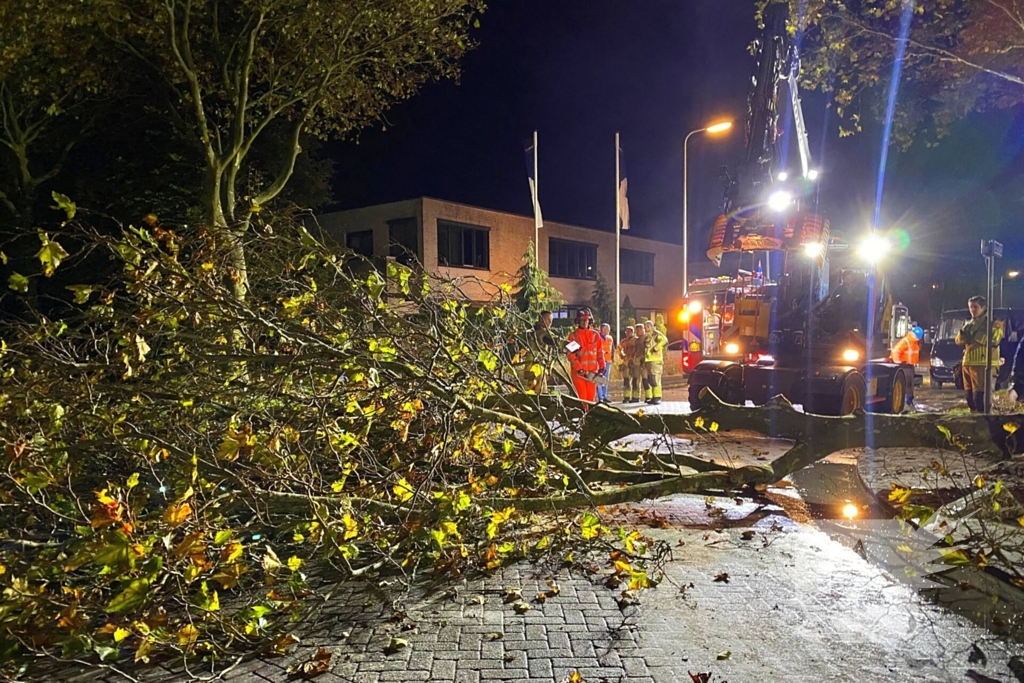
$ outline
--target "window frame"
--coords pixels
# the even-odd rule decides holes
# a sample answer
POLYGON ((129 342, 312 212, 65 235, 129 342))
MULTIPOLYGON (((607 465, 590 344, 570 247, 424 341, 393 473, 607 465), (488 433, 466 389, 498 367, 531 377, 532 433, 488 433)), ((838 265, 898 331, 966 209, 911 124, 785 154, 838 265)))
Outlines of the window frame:
POLYGON ((621 271, 620 280, 622 284, 638 285, 643 286, 654 286, 655 282, 655 254, 651 252, 623 248, 620 252, 620 261, 621 271), (650 281, 643 281, 642 278, 632 279, 630 271, 630 268, 636 268, 639 273, 646 269, 640 267, 644 262, 649 260, 649 267, 650 281), (636 262, 628 264, 625 261, 628 254, 630 258, 638 258, 636 262))
POLYGON ((553 237, 548 236, 548 276, 564 279, 591 281, 597 281, 599 244, 553 237), (593 276, 565 274, 575 272, 585 272, 585 268, 591 264, 586 257, 592 253, 593 276))
POLYGON ((489 227, 465 223, 448 219, 438 218, 436 222, 437 242, 437 262, 439 267, 455 268, 490 271, 490 256, 489 227), (447 233, 447 245, 445 251, 447 256, 452 256, 453 236, 457 228, 457 252, 461 258, 462 263, 453 263, 448 259, 443 257, 441 246, 443 233, 447 233), (467 246, 474 262, 479 254, 481 238, 484 252, 483 265, 466 264, 467 246), (471 236, 468 244, 466 239, 467 233, 471 236))
POLYGON ((370 228, 364 229, 347 231, 345 235, 345 247, 354 253, 365 258, 373 258, 375 255, 374 229, 370 228), (353 237, 358 236, 359 240, 363 240, 368 233, 369 237, 369 244, 370 248, 368 254, 357 250, 352 245, 353 237))

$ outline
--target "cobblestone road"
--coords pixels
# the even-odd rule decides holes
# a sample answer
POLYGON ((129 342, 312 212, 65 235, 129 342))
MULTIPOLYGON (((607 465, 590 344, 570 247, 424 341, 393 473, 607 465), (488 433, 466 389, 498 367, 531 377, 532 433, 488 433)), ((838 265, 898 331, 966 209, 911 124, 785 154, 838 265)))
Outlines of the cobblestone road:
MULTIPOLYGON (((668 527, 644 530, 674 548, 662 583, 642 596, 641 604, 620 609, 617 591, 602 586, 604 576, 574 575, 524 563, 487 578, 461 581, 454 597, 445 594, 448 585, 422 590, 399 607, 405 618, 393 621, 395 608, 364 587, 337 592, 317 623, 302 625, 303 638, 298 651, 286 657, 243 662, 223 676, 223 680, 245 683, 289 681, 288 666, 309 658, 321 645, 333 654, 331 671, 314 679, 322 683, 406 681, 565 681, 575 671, 588 683, 688 683, 692 674, 709 673, 712 683, 784 682, 789 683, 951 681, 1024 681, 1024 647, 932 602, 796 512, 800 504, 791 488, 784 492, 796 505, 767 506, 724 499, 713 501, 714 515, 703 497, 679 496, 636 507, 605 510, 609 527, 624 516, 636 522, 641 508, 663 517, 668 527), (520 616, 501 598, 507 587, 519 587, 527 599, 545 590, 553 578, 561 592, 520 616), (390 654, 386 650, 394 636, 408 640, 408 646, 390 654)), ((144 681, 185 681, 183 673, 157 670, 141 675, 144 681)), ((80 680, 121 681, 120 677, 93 673, 80 680)), ((662 409, 683 408, 676 397, 662 409)))

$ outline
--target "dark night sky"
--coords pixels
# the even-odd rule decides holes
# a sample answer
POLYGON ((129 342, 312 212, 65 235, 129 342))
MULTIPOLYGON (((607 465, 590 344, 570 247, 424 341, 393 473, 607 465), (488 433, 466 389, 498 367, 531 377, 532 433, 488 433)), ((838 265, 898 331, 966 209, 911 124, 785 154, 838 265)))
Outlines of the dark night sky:
MULTIPOLYGON (((723 116, 736 120, 738 126, 725 138, 693 137, 690 144, 691 253, 700 254, 721 201, 720 166, 735 163, 741 155, 746 98, 754 63, 746 48, 755 34, 753 0, 493 0, 475 36, 480 46, 466 57, 461 83, 429 84, 417 97, 392 109, 386 130, 364 130, 358 142, 336 143, 328 148, 338 162, 337 191, 340 206, 346 208, 425 195, 524 214, 530 211, 523 147, 535 128, 539 131, 541 201, 546 219, 611 230, 614 225, 614 133, 620 130, 635 234, 679 243, 681 227, 681 146, 685 133, 723 116)), ((1010 241, 1006 265, 1023 260, 1021 232, 1024 125, 1012 112, 970 117, 936 150, 917 144, 908 154, 891 153, 882 224, 902 226, 912 236, 905 269, 915 277, 933 277, 959 264, 978 265, 978 238, 987 234, 1010 241)), ((870 126, 860 135, 840 140, 835 117, 828 115, 824 96, 804 93, 804 105, 815 162, 823 169, 821 211, 831 218, 833 227, 853 239, 871 223, 881 142, 880 126, 870 126)))

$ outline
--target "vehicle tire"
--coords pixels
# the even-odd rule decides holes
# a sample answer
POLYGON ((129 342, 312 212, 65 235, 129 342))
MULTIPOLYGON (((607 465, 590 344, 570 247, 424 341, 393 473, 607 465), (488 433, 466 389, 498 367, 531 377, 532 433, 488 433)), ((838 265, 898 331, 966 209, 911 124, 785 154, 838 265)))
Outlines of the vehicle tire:
POLYGON ((936 389, 941 390, 943 387, 943 382, 934 381, 932 384, 936 389))
POLYGON ((689 385, 688 394, 689 406, 691 411, 696 411, 700 409, 701 403, 699 396, 700 392, 704 387, 704 385, 698 386, 689 385))
POLYGON ((906 373, 902 370, 897 370, 893 376, 893 380, 890 387, 889 392, 881 412, 895 414, 901 414, 906 408, 907 388, 906 379, 906 373))
POLYGON ((842 416, 852 414, 857 410, 863 410, 865 406, 866 388, 866 383, 864 377, 859 373, 854 372, 849 374, 844 381, 840 396, 840 400, 838 414, 842 416))

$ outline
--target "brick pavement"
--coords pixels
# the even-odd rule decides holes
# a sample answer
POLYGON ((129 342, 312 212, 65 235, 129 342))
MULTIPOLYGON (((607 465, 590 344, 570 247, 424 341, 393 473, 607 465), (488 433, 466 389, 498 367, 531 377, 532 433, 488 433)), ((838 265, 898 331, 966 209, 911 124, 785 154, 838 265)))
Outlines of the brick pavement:
MULTIPOLYGON (((406 614, 401 622, 390 621, 394 609, 368 588, 354 587, 338 592, 317 624, 305 624, 301 647, 291 656, 244 662, 223 676, 223 680, 244 683, 288 681, 287 666, 310 656, 321 645, 334 654, 331 671, 315 679, 322 683, 408 681, 563 681, 576 670, 590 683, 671 683, 690 680, 687 672, 713 672, 715 682, 784 681, 788 683, 855 682, 963 681, 969 668, 1000 681, 1024 680, 1024 672, 1015 679, 1009 668, 1011 656, 1024 659, 1024 649, 930 602, 821 531, 786 518, 780 509, 717 500, 726 512, 710 519, 703 498, 679 496, 649 506, 672 522, 671 527, 646 532, 673 545, 674 557, 667 565, 665 581, 643 595, 640 605, 619 609, 617 593, 591 578, 524 563, 505 569, 491 577, 460 581, 454 600, 441 587, 421 588, 401 608, 406 614), (546 581, 556 579, 562 592, 520 616, 501 599, 507 587, 520 587, 526 599, 547 589, 546 581), (408 646, 391 654, 384 652, 393 637, 406 638, 408 646), (967 661, 975 645, 985 654, 986 665, 967 661), (756 532, 750 541, 741 536, 746 529, 756 532), (722 572, 728 573, 728 582, 714 580, 722 572)), ((182 674, 157 670, 140 677, 151 682, 186 680, 182 674)), ((122 681, 118 676, 92 674, 89 680, 122 681)))

